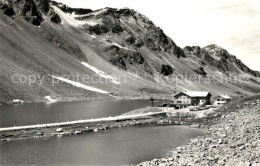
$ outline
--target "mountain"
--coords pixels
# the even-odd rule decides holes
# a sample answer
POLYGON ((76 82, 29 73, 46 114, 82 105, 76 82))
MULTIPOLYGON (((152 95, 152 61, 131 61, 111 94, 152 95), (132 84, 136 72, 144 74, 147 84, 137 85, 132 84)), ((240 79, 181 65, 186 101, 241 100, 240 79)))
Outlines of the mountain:
POLYGON ((259 72, 255 71, 254 71, 249 68, 233 55, 231 54, 226 50, 214 44, 212 44, 202 48, 198 46, 194 46, 190 47, 191 46, 186 46, 184 49, 187 54, 190 54, 196 56, 208 64, 217 68, 224 72, 228 73, 230 72, 238 74, 248 73, 256 77, 260 77, 259 72))
POLYGON ((210 45, 203 48, 196 46, 181 48, 147 17, 134 10, 125 8, 123 9, 105 8, 94 11, 90 9, 72 8, 63 4, 47 0, 0 0, 0 69, 1 73, 0 92, 0 102, 9 103, 15 99, 19 99, 28 102, 46 101, 50 98, 58 100, 78 100, 104 98, 144 97, 163 94, 170 96, 178 91, 189 90, 200 90, 211 91, 213 95, 224 93, 232 96, 236 96, 244 94, 248 95, 260 92, 259 72, 250 69, 234 56, 216 45, 210 45), (222 82, 206 82, 209 80, 214 81, 214 76, 224 78, 222 82), (187 79, 193 75, 198 80, 187 79), (227 79, 244 77, 235 81, 227 79), (27 81, 31 77, 31 83, 27 81), (244 82, 245 78, 249 82, 244 82))

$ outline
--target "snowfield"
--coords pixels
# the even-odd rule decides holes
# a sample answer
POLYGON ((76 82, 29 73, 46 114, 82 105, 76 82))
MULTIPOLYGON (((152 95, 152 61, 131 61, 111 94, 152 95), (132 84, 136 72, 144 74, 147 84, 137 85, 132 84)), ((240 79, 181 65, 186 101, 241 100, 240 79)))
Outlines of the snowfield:
POLYGON ((45 96, 44 98, 48 100, 50 103, 58 101, 56 100, 51 98, 51 96, 45 96))
POLYGON ((118 47, 126 50, 135 51, 135 50, 130 49, 126 47, 124 47, 121 45, 117 43, 113 42, 112 41, 111 45, 114 45, 118 47))
POLYGON ((106 91, 105 91, 89 86, 83 84, 78 82, 75 82, 65 78, 56 76, 51 76, 51 77, 59 80, 63 82, 65 82, 74 86, 77 87, 81 88, 95 92, 106 94, 110 93, 106 91))
POLYGON ((65 13, 58 8, 54 6, 53 7, 53 8, 58 14, 62 19, 62 24, 65 24, 66 23, 75 27, 79 27, 85 24, 91 25, 92 26, 97 24, 97 22, 91 21, 85 21, 87 20, 82 21, 76 20, 74 16, 76 15, 74 14, 69 14, 65 13))
POLYGON ((13 103, 24 103, 24 101, 19 99, 15 99, 14 98, 13 103))
POLYGON ((119 82, 113 77, 104 73, 102 70, 100 70, 97 68, 93 66, 92 66, 85 62, 81 62, 81 64, 88 68, 97 74, 101 77, 106 78, 104 79, 109 79, 112 83, 119 84, 121 83, 119 82))

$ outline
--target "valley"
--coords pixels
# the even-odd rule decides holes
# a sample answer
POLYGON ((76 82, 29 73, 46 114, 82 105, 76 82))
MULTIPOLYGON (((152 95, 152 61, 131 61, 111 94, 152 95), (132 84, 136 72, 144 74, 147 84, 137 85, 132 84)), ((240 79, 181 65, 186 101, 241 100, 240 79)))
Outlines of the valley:
MULTIPOLYGON (((151 20, 146 16, 133 9, 125 8, 113 8, 107 7, 95 10, 84 8, 74 8, 52 0, 0 0, 0 152, 0 165, 119 165, 132 164, 148 166, 153 165, 224 165, 228 166, 239 165, 258 166, 260 162, 259 141, 260 72, 251 69, 229 51, 216 44, 210 43, 205 46, 186 46, 182 48, 151 20)), ((180 26, 173 18, 170 23, 180 26)))

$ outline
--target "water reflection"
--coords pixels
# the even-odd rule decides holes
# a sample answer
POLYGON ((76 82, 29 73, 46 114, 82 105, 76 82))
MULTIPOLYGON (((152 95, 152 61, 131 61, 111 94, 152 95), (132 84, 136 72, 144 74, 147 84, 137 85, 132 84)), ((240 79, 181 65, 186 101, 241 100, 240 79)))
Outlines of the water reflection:
POLYGON ((41 139, 27 140, 12 142, 1 142, 0 147, 1 157, 0 164, 7 165, 115 165, 134 164, 155 158, 163 157, 169 154, 170 150, 176 147, 186 143, 192 138, 204 134, 203 130, 191 128, 183 126, 164 126, 160 127, 139 127, 131 128, 113 129, 106 132, 98 133, 92 133, 84 135, 74 136, 70 136, 59 138, 53 138, 45 140, 41 139))
POLYGON ((94 101, 87 101, 71 102, 47 103, 49 104, 43 103, 37 103, 17 105, 6 105, 0 106, 0 127, 6 127, 26 125, 32 125, 46 123, 60 122, 84 119, 98 118, 112 116, 120 115, 124 113, 128 112, 132 110, 142 108, 150 105, 150 102, 147 100, 96 100, 94 101))

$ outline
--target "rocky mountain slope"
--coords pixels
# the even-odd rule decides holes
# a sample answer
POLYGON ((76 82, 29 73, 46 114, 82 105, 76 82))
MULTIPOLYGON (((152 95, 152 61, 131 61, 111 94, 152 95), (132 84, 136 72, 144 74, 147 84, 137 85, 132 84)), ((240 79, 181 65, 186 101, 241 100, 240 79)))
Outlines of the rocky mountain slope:
POLYGON ((131 97, 142 97, 154 94, 172 94, 184 90, 201 90, 210 91, 214 94, 223 93, 233 96, 256 93, 260 92, 259 72, 251 70, 227 51, 215 45, 210 45, 204 48, 196 47, 186 47, 182 49, 148 18, 132 9, 120 9, 106 8, 94 11, 88 9, 72 8, 57 2, 46 0, 0 0, 0 76, 0 102, 5 103, 18 99, 28 102, 45 101, 46 95, 56 100, 68 100, 96 98, 131 97), (234 75, 246 77, 247 83, 240 79, 235 82, 227 78, 234 78, 234 75), (224 78, 222 82, 216 82, 212 76, 224 78), (28 81, 29 76, 36 76, 34 83, 28 81), (186 79, 195 75, 196 80, 186 79), (180 76, 184 78, 181 82, 180 76))
POLYGON ((233 55, 231 54, 226 50, 216 45, 212 44, 202 48, 198 46, 194 46, 190 47, 191 46, 186 46, 184 49, 186 54, 188 54, 196 56, 204 62, 219 69, 227 74, 230 72, 237 74, 243 73, 247 73, 257 77, 260 77, 259 72, 255 71, 254 71, 249 68, 233 55))

